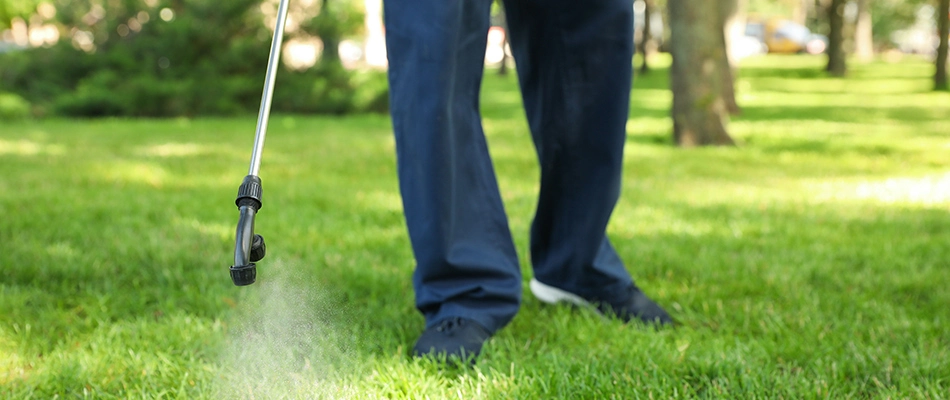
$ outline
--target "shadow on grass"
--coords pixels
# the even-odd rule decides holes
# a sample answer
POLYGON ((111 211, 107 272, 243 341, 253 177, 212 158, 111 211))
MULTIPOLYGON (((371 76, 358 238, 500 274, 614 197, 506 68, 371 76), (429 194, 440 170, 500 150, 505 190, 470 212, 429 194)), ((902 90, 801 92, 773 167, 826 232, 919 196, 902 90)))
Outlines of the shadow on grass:
POLYGON ((753 135, 743 138, 743 146, 747 148, 753 148, 767 154, 792 153, 805 153, 836 156, 851 154, 869 157, 882 156, 892 156, 906 152, 892 146, 869 144, 842 145, 841 140, 813 140, 793 138, 784 138, 780 140, 768 139, 762 140, 753 135))
POLYGON ((921 123, 946 120, 947 109, 942 107, 927 108, 915 107, 867 107, 825 106, 792 106, 776 107, 744 106, 742 115, 736 117, 736 121, 771 121, 796 120, 845 122, 859 124, 873 124, 881 122, 896 122, 921 123))
POLYGON ((842 78, 834 78, 829 76, 826 71, 818 68, 804 67, 776 68, 754 67, 741 67, 737 76, 740 79, 766 78, 795 79, 819 79, 836 80, 842 78))
POLYGON ((628 134, 625 142, 643 145, 653 146, 672 147, 674 144, 671 134, 651 133, 643 133, 639 134, 628 134))

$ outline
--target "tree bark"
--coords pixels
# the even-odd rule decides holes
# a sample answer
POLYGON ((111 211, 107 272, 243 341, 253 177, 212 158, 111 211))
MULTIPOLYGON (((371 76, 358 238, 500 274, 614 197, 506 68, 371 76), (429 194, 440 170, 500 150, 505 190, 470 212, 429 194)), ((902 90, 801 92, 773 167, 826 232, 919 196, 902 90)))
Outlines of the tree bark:
POLYGON ((502 45, 502 49, 503 53, 498 70, 498 74, 501 76, 507 76, 509 71, 508 65, 509 61, 509 57, 507 51, 509 44, 508 31, 506 26, 505 29, 505 37, 502 45))
POLYGON ((741 109, 737 102, 735 92, 735 80, 737 61, 734 56, 735 52, 733 46, 737 35, 743 35, 741 22, 739 18, 741 5, 739 0, 719 0, 719 15, 721 19, 722 29, 722 45, 725 52, 726 56, 721 59, 723 63, 719 69, 721 75, 723 100, 729 113, 735 115, 741 113, 741 109))
POLYGON ((871 0, 858 0, 858 13, 855 28, 855 53, 859 60, 866 62, 871 61, 874 55, 873 33, 871 8, 870 6, 871 0))
POLYGON ((845 76, 847 71, 846 60, 846 55, 844 51, 844 8, 846 4, 846 0, 831 0, 829 5, 826 10, 830 28, 829 36, 828 55, 828 63, 826 69, 832 76, 845 76))
POLYGON ((641 74, 646 74, 650 71, 649 62, 649 58, 650 52, 649 45, 652 39, 651 32, 651 19, 654 7, 653 0, 644 0, 644 22, 642 27, 641 38, 639 45, 639 49, 642 56, 642 62, 639 70, 641 74))
POLYGON ((735 145, 726 128, 728 113, 723 97, 722 67, 726 56, 723 28, 719 14, 719 5, 715 1, 668 0, 668 8, 671 30, 671 52, 673 56, 671 71, 671 83, 673 94, 672 118, 674 123, 673 137, 676 144, 683 147, 714 145, 735 145))
POLYGON ((948 48, 950 48, 948 44, 948 36, 950 36, 950 0, 940 0, 937 13, 938 33, 940 37, 936 60, 935 90, 950 90, 950 85, 948 85, 948 48))
POLYGON ((793 21, 802 25, 806 25, 809 14, 809 9, 813 4, 812 0, 798 0, 793 7, 792 19, 793 21))
POLYGON ((498 12, 498 20, 504 32, 505 36, 502 45, 502 58, 497 73, 502 76, 506 76, 508 73, 508 65, 509 59, 507 49, 509 43, 508 32, 509 34, 508 27, 505 11, 503 5, 499 3, 498 12))
MULTIPOLYGON (((321 63, 334 64, 343 65, 339 55, 339 47, 342 40, 340 36, 340 33, 333 29, 323 29, 320 35, 320 38, 323 43, 323 51, 321 57, 321 63)), ((330 21, 332 17, 330 14, 329 4, 329 0, 322 0, 320 9, 320 13, 317 18, 320 18, 324 21, 330 21)))

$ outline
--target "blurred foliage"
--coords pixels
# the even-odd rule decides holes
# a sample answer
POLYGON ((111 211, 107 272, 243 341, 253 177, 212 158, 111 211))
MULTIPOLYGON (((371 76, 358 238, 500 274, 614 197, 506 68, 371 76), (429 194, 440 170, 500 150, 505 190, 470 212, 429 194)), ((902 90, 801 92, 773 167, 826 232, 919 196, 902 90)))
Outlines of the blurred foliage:
POLYGON ((29 17, 34 12, 37 1, 33 0, 0 0, 0 30, 10 28, 12 20, 17 17, 25 19, 29 17))
MULTIPOLYGON (((64 36, 56 45, 0 54, 0 91, 15 93, 33 105, 35 115, 100 116, 147 116, 152 117, 238 114, 256 111, 259 106, 272 33, 265 25, 273 24, 260 0, 234 0, 223 2, 208 0, 111 0, 106 2, 94 0, 53 0, 57 11, 53 20, 64 36)), ((386 86, 377 84, 360 85, 360 80, 386 82, 382 73, 358 73, 344 69, 335 56, 303 72, 280 67, 273 105, 274 112, 319 112, 342 113, 385 110, 386 86)), ((300 26, 330 36, 338 43, 356 31, 360 25, 341 21, 362 21, 361 12, 352 2, 338 0, 339 5, 315 10, 317 17, 300 26), (333 11, 345 16, 333 22, 333 11)))
MULTIPOLYGON (((917 10, 923 5, 932 4, 932 0, 870 0, 870 4, 873 21, 874 40, 878 45, 890 43, 892 34, 896 31, 907 28, 915 22, 917 10)), ((748 0, 748 13, 762 16, 792 18, 798 8, 806 17, 806 23, 814 32, 827 33, 828 28, 824 13, 820 9, 826 1, 820 0, 748 0)), ((851 6, 856 7, 856 2, 850 0, 851 6)))
MULTIPOLYGON (((362 30, 364 20, 361 10, 357 9, 352 1, 342 0, 320 0, 320 12, 313 18, 309 19, 301 24, 301 30, 308 34, 321 38, 325 48, 337 48, 346 35, 356 33, 362 30)), ((328 62, 339 62, 339 55, 335 52, 325 52, 323 61, 328 62)))
POLYGON ((748 0, 748 5, 747 9, 750 13, 763 15, 766 16, 791 16, 794 8, 803 3, 799 0, 748 0))
MULTIPOLYGON (((0 32, 10 27, 16 17, 31 24, 54 24, 62 37, 56 45, 0 54, 0 92, 12 93, 28 103, 36 116, 57 114, 87 116, 119 115, 140 116, 166 116, 246 113, 258 109, 271 32, 277 0, 58 0, 0 0, 0 32), (43 5, 55 7, 55 14, 39 12, 43 5)), ((382 73, 356 72, 342 68, 336 51, 325 51, 318 65, 302 71, 282 68, 278 75, 278 88, 273 105, 276 112, 342 113, 387 110, 385 77, 382 73)), ((363 24, 362 1, 355 0, 291 1, 292 29, 288 29, 288 38, 320 38, 325 49, 335 49, 344 40, 359 34, 363 24)), ((913 24, 918 9, 933 0, 871 0, 874 38, 879 48, 889 47, 892 33, 913 24)), ((750 16, 790 18, 798 14, 814 32, 827 33, 827 21, 820 9, 825 0, 741 0, 750 16)), ((665 0, 655 0, 655 10, 665 10, 665 0)))
POLYGON ((918 9, 924 5, 931 4, 934 2, 927 0, 871 0, 874 38, 876 43, 890 42, 892 34, 899 30, 906 29, 916 21, 918 9))
POLYGON ((28 118, 30 114, 30 104, 23 98, 15 94, 0 92, 0 121, 28 118))

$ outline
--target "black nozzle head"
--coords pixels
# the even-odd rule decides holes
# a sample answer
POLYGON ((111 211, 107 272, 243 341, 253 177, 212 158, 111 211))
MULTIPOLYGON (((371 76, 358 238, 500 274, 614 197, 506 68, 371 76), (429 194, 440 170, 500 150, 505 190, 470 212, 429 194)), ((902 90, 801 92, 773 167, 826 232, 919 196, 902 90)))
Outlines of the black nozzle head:
POLYGON ((230 266, 230 272, 233 283, 237 286, 245 286, 253 284, 256 279, 256 266, 253 262, 245 266, 230 266))

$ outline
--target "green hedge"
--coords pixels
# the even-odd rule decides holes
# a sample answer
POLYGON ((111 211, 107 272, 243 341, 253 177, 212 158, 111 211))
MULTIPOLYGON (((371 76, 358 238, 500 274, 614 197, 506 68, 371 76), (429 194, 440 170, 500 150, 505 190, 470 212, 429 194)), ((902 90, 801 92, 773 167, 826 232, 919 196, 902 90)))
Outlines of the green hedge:
POLYGON ((18 95, 10 93, 4 93, 0 92, 0 121, 5 120, 10 120, 23 119, 29 117, 31 113, 31 104, 18 95))
MULTIPOLYGON (((120 37, 113 26, 137 15, 142 9, 122 8, 109 9, 113 16, 97 32, 97 48, 92 53, 77 49, 67 39, 49 48, 37 48, 0 54, 0 92, 14 93, 27 102, 30 113, 38 116, 53 115, 90 117, 111 116, 138 116, 157 117, 242 114, 256 112, 259 108, 270 43, 271 32, 264 27, 257 0, 234 0, 227 2, 197 0, 184 3, 171 22, 159 18, 159 10, 172 4, 162 4, 144 11, 152 15, 139 32, 120 37)), ((377 71, 352 71, 344 69, 336 59, 303 71, 279 70, 273 106, 275 112, 326 113, 386 112, 388 108, 385 74, 377 71)))

